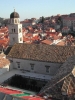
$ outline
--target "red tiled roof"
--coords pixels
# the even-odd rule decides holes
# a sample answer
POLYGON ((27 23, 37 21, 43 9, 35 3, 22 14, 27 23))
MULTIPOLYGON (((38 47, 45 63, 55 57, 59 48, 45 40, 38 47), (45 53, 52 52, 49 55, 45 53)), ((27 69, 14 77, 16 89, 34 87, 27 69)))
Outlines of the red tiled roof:
POLYGON ((0 68, 4 67, 9 64, 10 64, 9 60, 4 58, 1 58, 0 56, 0 68))
POLYGON ((0 27, 0 32, 3 33, 8 32, 8 28, 6 27, 2 27, 1 29, 0 27))
POLYGON ((48 44, 49 45, 53 42, 50 40, 46 40, 48 39, 41 41, 41 43, 48 44))
POLYGON ((40 40, 40 37, 38 36, 34 36, 36 37, 32 37, 32 41, 39 40, 40 40))
POLYGON ((4 47, 8 46, 9 42, 9 39, 7 38, 3 38, 5 39, 0 40, 0 46, 4 46, 4 47))
POLYGON ((53 36, 57 33, 55 32, 46 32, 47 35, 49 35, 53 36))
POLYGON ((41 39, 39 37, 35 37, 29 38, 24 37, 23 40, 25 42, 30 42, 30 43, 36 40, 37 40, 41 39))
POLYGON ((26 41, 30 41, 30 39, 26 37, 23 37, 23 41, 26 42, 26 41))
POLYGON ((64 20, 75 20, 75 17, 65 17, 64 20))
POLYGON ((59 36, 55 35, 54 35, 53 39, 55 40, 59 39, 59 36))
POLYGON ((62 41, 58 43, 55 45, 64 46, 65 46, 65 41, 62 41))
POLYGON ((32 33, 28 33, 24 36, 28 37, 32 37, 34 35, 32 33))

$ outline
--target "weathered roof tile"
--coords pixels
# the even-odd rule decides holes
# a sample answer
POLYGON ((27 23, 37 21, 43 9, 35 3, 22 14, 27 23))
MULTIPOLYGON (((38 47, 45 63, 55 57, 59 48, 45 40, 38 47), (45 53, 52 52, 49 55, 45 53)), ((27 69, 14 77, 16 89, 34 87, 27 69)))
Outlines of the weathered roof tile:
POLYGON ((11 57, 15 58, 22 59, 34 60, 41 61, 56 62, 61 63, 65 62, 68 57, 75 55, 75 47, 73 46, 59 46, 51 45, 51 46, 44 44, 30 44, 16 43, 12 48, 8 55, 8 57, 13 58, 11 57))

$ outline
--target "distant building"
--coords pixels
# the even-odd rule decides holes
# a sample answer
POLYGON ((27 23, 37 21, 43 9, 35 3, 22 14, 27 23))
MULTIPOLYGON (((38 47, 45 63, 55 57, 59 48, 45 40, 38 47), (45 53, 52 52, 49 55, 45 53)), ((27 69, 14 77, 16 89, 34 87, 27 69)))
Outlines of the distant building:
POLYGON ((74 25, 75 27, 75 17, 67 17, 63 18, 63 27, 67 27, 72 28, 74 25))
POLYGON ((21 23, 23 27, 32 26, 32 20, 27 20, 29 19, 19 22, 21 23))
POLYGON ((68 27, 63 27, 62 29, 62 33, 66 33, 66 34, 70 32, 70 28, 68 27))

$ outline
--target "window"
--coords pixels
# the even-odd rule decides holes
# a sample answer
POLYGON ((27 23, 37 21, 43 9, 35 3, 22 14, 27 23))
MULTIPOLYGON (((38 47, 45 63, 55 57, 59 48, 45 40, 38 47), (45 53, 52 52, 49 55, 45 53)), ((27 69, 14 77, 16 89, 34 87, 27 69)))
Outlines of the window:
POLYGON ((13 28, 12 31, 13 33, 13 28))
POLYGON ((14 31, 15 33, 15 28, 14 31))
POLYGON ((22 37, 21 36, 20 41, 22 41, 22 37))
POLYGON ((19 34, 21 31, 21 27, 19 30, 19 34))
POLYGON ((17 20, 15 18, 15 23, 17 23, 17 20))
POLYGON ((31 66, 31 70, 34 70, 34 64, 30 64, 31 66))
POLYGON ((45 66, 46 68, 46 72, 49 73, 50 66, 45 66))
POLYGON ((15 41, 15 38, 13 36, 13 41, 15 41))
POLYGON ((19 69, 20 67, 20 62, 16 62, 18 67, 19 69))

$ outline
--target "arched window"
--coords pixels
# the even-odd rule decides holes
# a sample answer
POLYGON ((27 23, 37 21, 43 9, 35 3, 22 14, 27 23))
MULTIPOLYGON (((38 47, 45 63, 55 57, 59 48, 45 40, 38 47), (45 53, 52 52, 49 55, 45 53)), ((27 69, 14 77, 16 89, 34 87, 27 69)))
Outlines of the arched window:
POLYGON ((15 23, 17 23, 17 19, 15 19, 15 23))
POLYGON ((14 31, 15 33, 15 28, 14 31))
POLYGON ((22 41, 22 37, 21 36, 20 41, 22 41))
POLYGON ((21 27, 19 30, 19 34, 21 31, 21 27))
POLYGON ((49 73, 50 68, 51 67, 46 65, 45 68, 46 66, 46 72, 49 73))

